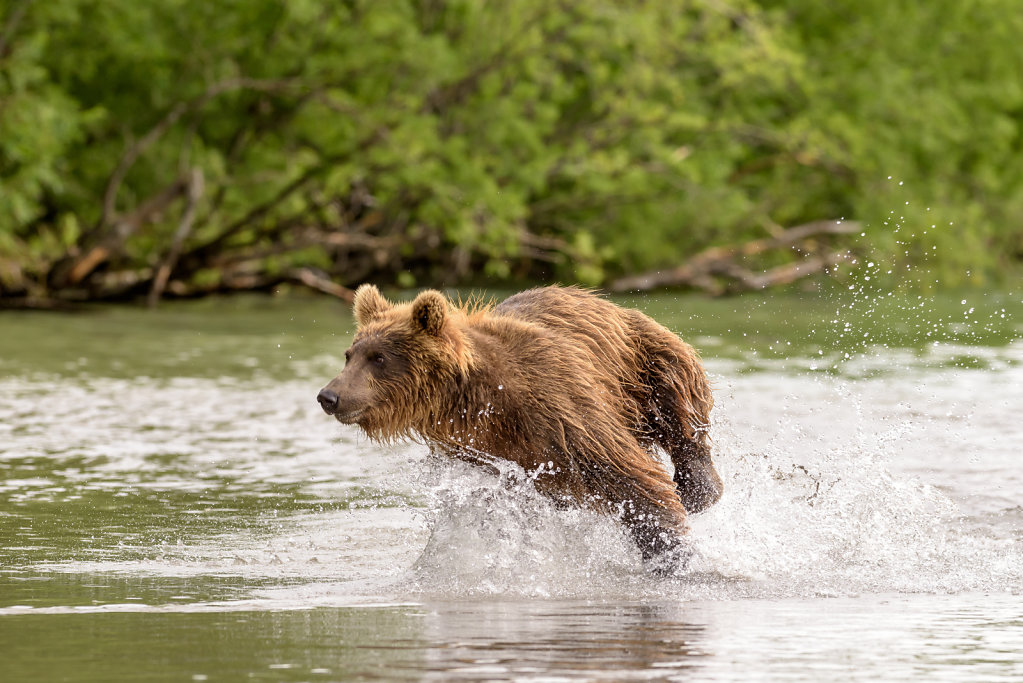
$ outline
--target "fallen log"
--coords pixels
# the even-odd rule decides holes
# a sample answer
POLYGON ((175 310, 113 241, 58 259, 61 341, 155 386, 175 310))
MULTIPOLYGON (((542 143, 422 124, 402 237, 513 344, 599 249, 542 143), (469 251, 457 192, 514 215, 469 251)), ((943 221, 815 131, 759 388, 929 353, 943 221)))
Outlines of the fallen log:
POLYGON ((846 257, 846 251, 822 251, 821 245, 815 242, 815 238, 834 235, 844 235, 861 231, 861 225, 853 221, 815 221, 780 231, 772 236, 736 245, 707 248, 677 267, 652 271, 620 278, 611 282, 607 289, 613 292, 637 292, 669 287, 681 287, 697 289, 713 295, 721 295, 761 289, 776 285, 787 284, 832 267, 846 257), (758 272, 741 262, 746 259, 776 249, 790 249, 801 254, 802 260, 758 272))

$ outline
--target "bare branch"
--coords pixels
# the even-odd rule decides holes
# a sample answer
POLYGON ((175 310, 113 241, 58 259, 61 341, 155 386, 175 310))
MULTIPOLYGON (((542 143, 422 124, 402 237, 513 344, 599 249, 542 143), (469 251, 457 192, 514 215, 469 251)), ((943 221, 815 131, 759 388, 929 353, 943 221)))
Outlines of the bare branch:
POLYGON ((182 262, 187 261, 190 267, 204 260, 211 254, 216 253, 221 246, 237 233, 254 222, 267 216, 283 201, 305 186, 309 182, 328 170, 335 164, 351 155, 365 151, 385 137, 387 129, 383 127, 378 127, 357 143, 355 149, 322 158, 318 163, 310 167, 283 187, 270 199, 255 207, 220 231, 217 235, 207 242, 194 248, 184 255, 182 262))
POLYGON ((348 288, 342 286, 334 282, 324 275, 319 274, 309 268, 299 268, 288 271, 288 278, 304 285, 310 288, 330 295, 350 303, 354 302, 354 291, 348 288))
POLYGON ((187 189, 186 202, 179 225, 172 240, 171 247, 155 273, 150 291, 147 298, 147 304, 150 308, 155 307, 165 288, 170 274, 180 254, 184 241, 191 232, 198 202, 204 192, 204 177, 201 169, 197 167, 192 169, 187 189))
POLYGON ((216 97, 227 92, 242 89, 266 91, 277 91, 296 86, 295 82, 289 81, 237 78, 219 82, 209 86, 203 94, 191 100, 177 103, 141 138, 128 148, 122 156, 107 183, 104 195, 101 216, 99 222, 100 227, 108 223, 116 211, 116 198, 127 172, 143 153, 158 140, 185 114, 199 109, 216 97))
POLYGON ((123 216, 115 223, 113 231, 89 249, 82 255, 72 260, 55 278, 61 283, 66 277, 66 284, 75 285, 82 281, 117 250, 123 242, 143 224, 149 221, 173 202, 186 189, 186 180, 179 178, 144 202, 132 212, 123 216))
POLYGON ((860 230, 860 225, 852 221, 815 221, 778 232, 771 237, 731 246, 709 248, 697 254, 681 265, 671 269, 651 271, 618 279, 610 284, 609 289, 616 292, 633 291, 646 291, 662 287, 691 287, 716 295, 746 290, 756 290, 775 285, 786 284, 826 269, 844 258, 844 254, 840 252, 809 256, 800 261, 756 273, 740 263, 742 259, 761 254, 769 250, 802 246, 807 252, 815 250, 804 242, 817 236, 850 234, 860 230))

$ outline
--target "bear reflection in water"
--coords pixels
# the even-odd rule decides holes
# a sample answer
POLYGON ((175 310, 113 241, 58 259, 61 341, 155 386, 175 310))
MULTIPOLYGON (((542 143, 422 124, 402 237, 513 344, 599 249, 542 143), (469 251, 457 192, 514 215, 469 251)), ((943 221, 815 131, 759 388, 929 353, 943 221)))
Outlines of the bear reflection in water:
POLYGON ((669 572, 681 568, 686 558, 687 513, 700 512, 721 496, 722 482, 713 465, 707 431, 713 396, 696 350, 647 316, 576 288, 547 287, 518 293, 496 306, 479 302, 455 304, 434 289, 421 292, 411 303, 390 304, 373 285, 362 285, 356 293, 354 308, 358 329, 341 373, 321 390, 317 398, 323 410, 344 424, 357 424, 373 439, 385 441, 404 437, 425 441, 434 450, 478 463, 495 457, 513 461, 535 477, 536 489, 558 501, 571 501, 620 518, 652 569, 669 572), (651 450, 659 445, 670 457, 675 473, 671 477, 651 450))

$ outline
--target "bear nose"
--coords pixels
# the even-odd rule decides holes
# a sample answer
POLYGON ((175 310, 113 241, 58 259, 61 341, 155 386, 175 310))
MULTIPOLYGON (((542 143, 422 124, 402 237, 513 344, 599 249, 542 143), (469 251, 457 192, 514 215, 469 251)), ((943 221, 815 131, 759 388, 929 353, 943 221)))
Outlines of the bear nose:
POLYGON ((339 397, 337 393, 328 389, 321 390, 317 396, 317 400, 326 414, 334 414, 337 408, 339 400, 339 397))

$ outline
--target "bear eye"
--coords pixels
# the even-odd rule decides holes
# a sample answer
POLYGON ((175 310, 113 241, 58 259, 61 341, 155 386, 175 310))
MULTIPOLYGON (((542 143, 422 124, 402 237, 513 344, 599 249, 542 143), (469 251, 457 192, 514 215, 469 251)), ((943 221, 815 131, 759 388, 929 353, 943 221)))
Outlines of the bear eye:
POLYGON ((385 356, 381 353, 375 353, 370 356, 370 360, 374 365, 378 366, 382 366, 385 361, 385 356))
POLYGON ((346 364, 350 361, 351 356, 351 352, 350 349, 345 351, 344 355, 346 364))

